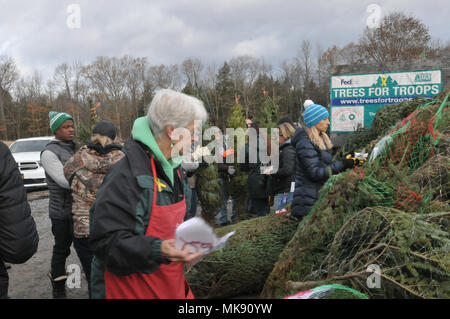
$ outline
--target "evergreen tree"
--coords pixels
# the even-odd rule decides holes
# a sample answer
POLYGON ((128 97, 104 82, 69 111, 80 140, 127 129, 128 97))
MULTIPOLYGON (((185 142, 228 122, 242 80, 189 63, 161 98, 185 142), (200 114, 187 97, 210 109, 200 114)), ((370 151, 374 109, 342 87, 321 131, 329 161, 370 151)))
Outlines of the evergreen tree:
POLYGON ((234 93, 234 85, 231 77, 230 68, 226 61, 222 68, 218 72, 217 78, 217 82, 215 87, 217 96, 218 108, 217 120, 218 120, 217 126, 223 128, 225 124, 225 119, 230 118, 230 110, 233 105, 234 93))
POLYGON ((182 91, 182 93, 189 95, 195 96, 195 91, 194 86, 190 81, 189 79, 182 91))
POLYGON ((90 111, 89 121, 89 125, 87 126, 82 123, 83 122, 78 123, 78 133, 76 137, 76 141, 80 144, 84 145, 87 139, 88 141, 92 135, 92 131, 95 125, 99 120, 98 118, 97 109, 100 105, 100 103, 98 103, 94 104, 93 100, 90 97, 87 99, 90 111))
MULTIPOLYGON (((235 169, 235 174, 232 176, 228 192, 234 200, 238 219, 240 220, 245 219, 247 195, 247 184, 248 174, 239 169, 238 156, 238 151, 243 152, 244 150, 243 145, 238 144, 238 139, 245 140, 245 136, 236 136, 232 139, 228 135, 228 144, 234 148, 234 161, 233 165, 235 169)), ((231 114, 227 122, 227 128, 240 129, 245 133, 246 127, 245 119, 242 106, 239 102, 239 96, 235 98, 235 103, 231 110, 231 114)))
POLYGON ((267 136, 270 137, 271 135, 271 129, 277 127, 277 122, 279 118, 279 107, 275 102, 269 95, 267 91, 264 91, 265 100, 262 106, 261 111, 257 119, 257 121, 261 128, 267 128, 267 136))

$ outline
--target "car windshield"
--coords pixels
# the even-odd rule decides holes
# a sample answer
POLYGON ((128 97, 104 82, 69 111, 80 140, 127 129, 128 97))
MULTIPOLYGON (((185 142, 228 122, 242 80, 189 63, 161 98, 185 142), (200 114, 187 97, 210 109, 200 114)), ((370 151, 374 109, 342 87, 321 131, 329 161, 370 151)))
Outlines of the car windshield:
POLYGON ((11 145, 10 149, 12 153, 27 152, 41 152, 49 142, 50 140, 48 139, 44 139, 46 140, 34 140, 22 141, 18 141, 11 145))

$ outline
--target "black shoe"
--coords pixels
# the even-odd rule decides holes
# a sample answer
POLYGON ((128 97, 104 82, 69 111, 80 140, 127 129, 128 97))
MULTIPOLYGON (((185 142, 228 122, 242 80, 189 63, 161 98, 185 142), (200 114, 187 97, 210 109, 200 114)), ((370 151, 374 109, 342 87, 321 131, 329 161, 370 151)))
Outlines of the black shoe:
POLYGON ((48 277, 50 278, 52 285, 52 293, 53 299, 67 299, 66 292, 66 283, 67 277, 66 275, 60 276, 54 279, 53 278, 51 274, 52 273, 48 273, 48 277))
POLYGON ((218 226, 219 227, 223 227, 231 224, 230 223, 228 220, 227 222, 223 223, 219 223, 218 226))

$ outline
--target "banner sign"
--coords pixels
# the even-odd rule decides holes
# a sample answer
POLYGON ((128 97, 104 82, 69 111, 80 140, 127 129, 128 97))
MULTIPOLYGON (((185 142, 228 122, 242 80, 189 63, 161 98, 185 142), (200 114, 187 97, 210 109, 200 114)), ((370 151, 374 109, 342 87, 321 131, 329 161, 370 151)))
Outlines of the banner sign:
POLYGON ((431 98, 439 94, 442 90, 442 70, 420 70, 418 71, 412 71, 381 73, 340 75, 333 75, 330 79, 330 99, 331 111, 330 120, 331 124, 330 128, 331 132, 353 132, 358 126, 370 128, 377 110, 389 104, 396 104, 419 96, 431 98))

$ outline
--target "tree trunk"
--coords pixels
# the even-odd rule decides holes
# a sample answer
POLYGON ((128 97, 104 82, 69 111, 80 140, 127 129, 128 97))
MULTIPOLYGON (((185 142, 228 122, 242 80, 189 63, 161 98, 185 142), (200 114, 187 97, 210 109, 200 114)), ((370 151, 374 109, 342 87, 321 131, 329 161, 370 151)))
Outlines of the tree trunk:
POLYGON ((0 97, 0 118, 1 122, 0 127, 1 127, 5 128, 2 131, 2 139, 4 140, 8 140, 7 127, 6 119, 4 109, 4 104, 3 99, 4 98, 0 97))

